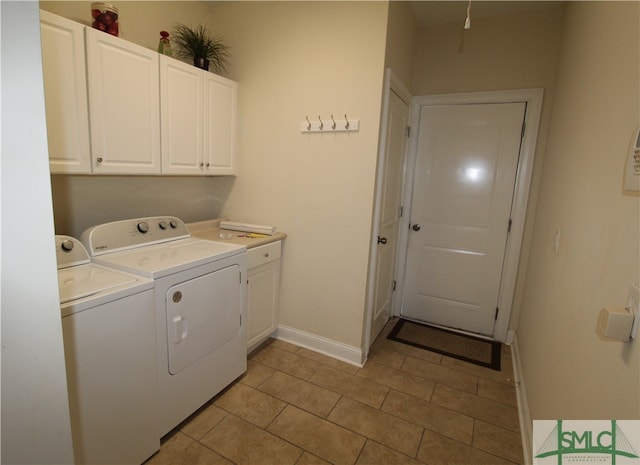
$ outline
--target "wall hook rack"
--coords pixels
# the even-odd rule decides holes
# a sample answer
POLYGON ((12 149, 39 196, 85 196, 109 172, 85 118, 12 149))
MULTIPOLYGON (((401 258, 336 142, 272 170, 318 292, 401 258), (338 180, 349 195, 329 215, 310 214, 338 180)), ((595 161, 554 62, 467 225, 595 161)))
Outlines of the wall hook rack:
POLYGON ((308 116, 305 117, 300 126, 300 132, 305 133, 323 133, 346 132, 355 132, 359 131, 359 119, 349 119, 345 113, 344 120, 335 120, 333 114, 330 116, 331 124, 325 125, 321 115, 318 116, 317 120, 310 120, 308 116))

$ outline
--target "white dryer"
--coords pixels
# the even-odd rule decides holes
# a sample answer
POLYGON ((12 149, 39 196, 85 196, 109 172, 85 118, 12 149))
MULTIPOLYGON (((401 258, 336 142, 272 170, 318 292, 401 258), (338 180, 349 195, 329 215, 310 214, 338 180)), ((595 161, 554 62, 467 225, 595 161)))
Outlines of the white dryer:
POLYGON ((158 432, 155 316, 153 283, 151 279, 90 263, 89 255, 81 243, 75 238, 60 235, 55 237, 63 334, 75 464, 140 464, 160 449, 160 437, 158 432))
POLYGON ((155 283, 155 302, 157 326, 159 402, 160 435, 166 434, 246 371, 246 248, 240 245, 192 238, 183 221, 174 217, 151 217, 112 222, 92 227, 83 233, 81 239, 86 246, 94 262, 151 278, 155 283))

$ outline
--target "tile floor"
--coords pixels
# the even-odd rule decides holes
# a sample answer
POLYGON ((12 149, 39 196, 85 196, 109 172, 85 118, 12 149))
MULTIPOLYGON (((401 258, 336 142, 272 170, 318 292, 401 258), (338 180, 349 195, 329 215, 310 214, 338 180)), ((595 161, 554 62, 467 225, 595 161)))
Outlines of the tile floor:
POLYGON ((373 345, 369 359, 362 369, 288 343, 271 339, 250 356, 247 373, 162 440, 161 450, 147 461, 145 465, 301 465, 320 464, 353 465, 448 464, 471 465, 510 465, 523 463, 511 359, 509 347, 503 346, 502 371, 498 372, 388 340, 385 336, 392 326, 392 320, 373 345))

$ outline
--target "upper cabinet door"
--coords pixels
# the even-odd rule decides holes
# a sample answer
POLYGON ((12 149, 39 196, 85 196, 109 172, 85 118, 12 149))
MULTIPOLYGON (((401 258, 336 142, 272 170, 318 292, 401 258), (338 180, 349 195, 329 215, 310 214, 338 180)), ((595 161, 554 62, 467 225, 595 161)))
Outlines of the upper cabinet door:
POLYGON ((159 57, 156 51, 145 48, 91 28, 86 28, 87 71, 89 92, 91 140, 93 169, 94 174, 157 174, 161 173, 160 152, 159 77, 159 57))
POLYGON ((87 93, 85 66, 84 25, 41 10, 41 36, 43 60, 43 69, 50 168, 52 173, 74 173, 87 174, 91 173, 91 159, 89 133, 87 93))
POLYGON ((204 119, 205 123, 204 130, 205 141, 204 150, 205 155, 204 159, 205 167, 204 173, 210 175, 237 175, 237 159, 236 155, 237 149, 237 105, 238 83, 209 72, 205 72, 205 99, 206 103, 204 119))
POLYGON ((193 66, 166 56, 160 56, 160 92, 161 114, 162 154, 162 173, 167 174, 203 174, 204 165, 203 158, 203 108, 204 104, 203 95, 203 71, 193 66))

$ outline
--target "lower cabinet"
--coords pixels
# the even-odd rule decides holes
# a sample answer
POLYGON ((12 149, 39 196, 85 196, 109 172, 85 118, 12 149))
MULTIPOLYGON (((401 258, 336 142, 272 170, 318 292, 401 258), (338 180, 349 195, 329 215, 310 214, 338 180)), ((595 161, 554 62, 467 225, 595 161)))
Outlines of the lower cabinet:
POLYGON ((249 249, 248 254, 248 308, 247 347, 248 351, 252 350, 265 340, 277 329, 279 321, 280 274, 281 270, 281 240, 265 245, 249 249))

